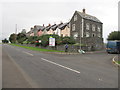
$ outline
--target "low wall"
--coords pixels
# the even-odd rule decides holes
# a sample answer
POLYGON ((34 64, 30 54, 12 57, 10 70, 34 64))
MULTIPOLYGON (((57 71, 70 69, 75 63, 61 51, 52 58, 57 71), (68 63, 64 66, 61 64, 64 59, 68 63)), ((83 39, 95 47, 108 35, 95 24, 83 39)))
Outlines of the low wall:
MULTIPOLYGON (((65 51, 65 45, 57 45, 56 47, 46 46, 48 47, 38 46, 38 47, 46 49, 54 50, 65 51)), ((69 45, 68 50, 68 52, 78 52, 79 46, 69 45)), ((19 45, 27 46, 36 47, 34 44, 21 44, 19 45)), ((84 46, 80 47, 83 49, 81 50, 88 51, 92 51, 88 48, 90 47, 82 47, 84 46)))

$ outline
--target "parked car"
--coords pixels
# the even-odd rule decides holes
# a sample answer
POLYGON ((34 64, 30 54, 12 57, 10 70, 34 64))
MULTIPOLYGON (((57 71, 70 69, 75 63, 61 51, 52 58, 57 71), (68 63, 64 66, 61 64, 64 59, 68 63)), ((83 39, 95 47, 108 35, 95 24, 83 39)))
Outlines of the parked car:
POLYGON ((106 50, 108 53, 120 53, 120 41, 108 41, 107 43, 106 50))

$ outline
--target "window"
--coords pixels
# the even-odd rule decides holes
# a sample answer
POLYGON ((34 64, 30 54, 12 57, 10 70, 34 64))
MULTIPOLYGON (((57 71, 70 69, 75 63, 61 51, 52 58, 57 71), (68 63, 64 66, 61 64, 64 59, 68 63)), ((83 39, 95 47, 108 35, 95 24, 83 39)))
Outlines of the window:
POLYGON ((86 29, 89 30, 89 23, 86 24, 86 29))
POLYGON ((90 37, 90 33, 88 32, 86 32, 86 37, 90 37))
POLYGON ((101 37, 101 34, 99 32, 98 37, 101 37))
POLYGON ((77 39, 78 35, 78 33, 76 31, 73 35, 74 39, 77 39))
POLYGON ((92 27, 92 31, 95 31, 95 25, 93 23, 92 27))
POLYGON ((72 27, 72 31, 75 31, 75 24, 73 24, 72 27))
POLYGON ((77 21, 77 15, 74 16, 74 21, 77 21))
POLYGON ((101 31, 99 25, 97 28, 98 33, 99 32, 101 31))
POLYGON ((92 37, 95 37, 96 34, 94 33, 92 33, 92 37))

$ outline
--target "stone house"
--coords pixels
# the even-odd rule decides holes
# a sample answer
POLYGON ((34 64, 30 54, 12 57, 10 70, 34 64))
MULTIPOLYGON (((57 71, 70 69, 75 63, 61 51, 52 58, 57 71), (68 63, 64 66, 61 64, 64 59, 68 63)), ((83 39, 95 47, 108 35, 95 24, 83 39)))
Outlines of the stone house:
POLYGON ((92 16, 86 13, 85 9, 83 9, 83 12, 75 11, 74 15, 73 16, 70 21, 70 36, 73 36, 77 43, 81 44, 89 48, 87 49, 89 50, 101 50, 103 47, 103 24, 99 19, 94 16, 92 16))

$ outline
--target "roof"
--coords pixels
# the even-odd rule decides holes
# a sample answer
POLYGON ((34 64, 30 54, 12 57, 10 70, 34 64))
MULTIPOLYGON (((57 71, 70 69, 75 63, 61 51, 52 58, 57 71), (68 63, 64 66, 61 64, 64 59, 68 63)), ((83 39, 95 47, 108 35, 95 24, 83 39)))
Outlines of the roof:
POLYGON ((44 26, 36 25, 35 24, 35 29, 34 27, 33 31, 43 30, 44 28, 44 26))
POLYGON ((51 29, 53 30, 57 30, 55 29, 59 26, 57 24, 53 24, 55 25, 52 25, 51 29))
POLYGON ((61 24, 58 28, 62 30, 70 23, 68 22, 66 23, 61 24))
POLYGON ((77 12, 82 18, 90 20, 97 22, 103 23, 99 20, 99 19, 94 16, 89 15, 85 13, 77 11, 77 12))
POLYGON ((51 27, 52 26, 46 26, 45 28, 48 32, 49 30, 51 27))

